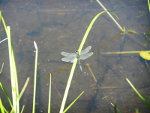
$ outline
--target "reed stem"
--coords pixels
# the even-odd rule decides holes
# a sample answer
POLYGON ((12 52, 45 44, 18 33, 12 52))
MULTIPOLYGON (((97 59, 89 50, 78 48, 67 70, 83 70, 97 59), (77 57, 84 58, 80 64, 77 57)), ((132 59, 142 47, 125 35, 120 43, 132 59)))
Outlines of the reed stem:
POLYGON ((105 10, 103 11, 107 11, 106 12, 109 16, 114 22, 121 31, 125 31, 124 30, 121 26, 116 20, 108 11, 104 5, 98 0, 96 0, 100 6, 105 10))

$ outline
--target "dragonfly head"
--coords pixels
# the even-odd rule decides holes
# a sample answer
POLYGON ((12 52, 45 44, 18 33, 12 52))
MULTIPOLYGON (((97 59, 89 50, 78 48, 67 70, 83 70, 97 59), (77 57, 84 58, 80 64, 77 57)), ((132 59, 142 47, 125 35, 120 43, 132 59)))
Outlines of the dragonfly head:
POLYGON ((80 58, 79 51, 76 51, 76 54, 78 56, 76 56, 78 60, 80 58))

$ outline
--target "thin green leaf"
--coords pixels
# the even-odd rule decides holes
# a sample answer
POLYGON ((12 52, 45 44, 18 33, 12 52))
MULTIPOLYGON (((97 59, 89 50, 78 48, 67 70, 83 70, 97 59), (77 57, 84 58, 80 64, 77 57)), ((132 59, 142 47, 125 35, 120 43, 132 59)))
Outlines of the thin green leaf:
POLYGON ((0 74, 2 74, 4 65, 4 62, 3 62, 0 70, 0 74))
POLYGON ((15 60, 14 55, 12 44, 11 39, 10 25, 9 27, 8 25, 7 30, 8 44, 9 57, 10 65, 10 69, 11 81, 12 93, 13 105, 15 113, 19 113, 19 96, 18 81, 17 72, 15 60))
POLYGON ((84 91, 82 91, 77 98, 75 98, 73 102, 62 112, 65 113, 75 104, 75 102, 83 95, 84 91))
POLYGON ((106 12, 108 15, 114 22, 121 31, 123 31, 123 28, 121 26, 111 14, 103 4, 98 0, 96 0, 101 7, 102 7, 105 12, 106 10, 106 12))
POLYGON ((0 18, 2 22, 8 39, 8 48, 9 54, 10 68, 11 83, 12 92, 13 106, 15 113, 19 113, 19 97, 18 99, 19 94, 18 83, 17 77, 17 73, 15 61, 13 49, 11 42, 12 44, 11 39, 11 37, 10 26, 7 26, 0 10, 0 18))
POLYGON ((0 18, 3 24, 6 34, 8 35, 7 26, 4 19, 2 15, 2 12, 0 10, 0 18))
POLYGON ((0 81, 0 86, 7 100, 11 107, 11 109, 13 105, 12 104, 11 100, 8 95, 6 91, 1 82, 0 81))
POLYGON ((5 113, 4 107, 2 103, 1 98, 0 99, 0 107, 1 113, 5 113))
POLYGON ((1 43, 7 40, 9 38, 6 38, 2 40, 0 42, 1 43))
POLYGON ((23 87, 19 96, 19 98, 20 100, 27 86, 30 79, 29 77, 28 77, 23 87))
POLYGON ((5 112, 3 113, 9 113, 3 105, 2 102, 1 97, 0 99, 0 105, 1 113, 5 112))
POLYGON ((149 109, 150 107, 150 102, 147 101, 149 100, 147 100, 141 95, 130 81, 127 77, 126 80, 127 81, 134 91, 142 101, 146 104, 149 109))
POLYGON ((25 106, 24 104, 23 106, 20 113, 23 113, 25 106))
POLYGON ((36 97, 36 83, 37 73, 37 69, 38 55, 38 48, 36 42, 34 40, 35 53, 35 61, 34 74, 34 87, 33 96, 33 100, 32 113, 35 113, 35 109, 36 97))
POLYGON ((116 113, 122 113, 115 104, 111 103, 112 107, 113 105, 114 111, 116 113))
POLYGON ((48 113, 50 113, 51 109, 51 74, 50 72, 50 76, 49 87, 49 95, 48 108, 48 113))
MULTIPOLYGON (((63 99, 61 105, 60 111, 58 112, 62 113, 64 110, 64 109, 66 102, 69 91, 71 84, 71 83, 74 73, 77 63, 77 58, 75 58, 75 59, 72 66, 69 77, 67 83, 66 89, 65 90, 63 99)), ((103 11, 99 13, 92 19, 92 20, 87 29, 83 37, 79 47, 78 50, 79 55, 85 43, 89 33, 92 27, 99 16, 106 12, 107 11, 103 11)))

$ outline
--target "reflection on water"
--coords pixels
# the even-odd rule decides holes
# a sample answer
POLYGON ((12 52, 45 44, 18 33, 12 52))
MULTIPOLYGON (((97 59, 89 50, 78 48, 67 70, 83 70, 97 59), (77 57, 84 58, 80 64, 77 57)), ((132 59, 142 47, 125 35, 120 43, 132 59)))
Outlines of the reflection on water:
MULTIPOLYGON (((110 10, 115 12, 119 18, 118 22, 127 29, 135 30, 138 34, 126 34, 122 35, 118 29, 107 15, 101 16, 94 25, 88 37, 85 47, 91 45, 94 53, 94 55, 89 59, 82 61, 83 67, 83 72, 81 72, 78 66, 77 66, 70 90, 69 96, 67 100, 67 106, 81 91, 85 91, 85 93, 69 111, 72 113, 110 113, 114 111, 110 103, 112 102, 118 106, 122 112, 127 113, 135 112, 135 108, 139 108, 141 112, 148 113, 148 110, 132 91, 132 90, 126 82, 124 78, 128 77, 132 82, 145 97, 148 97, 150 88, 149 83, 150 83, 149 74, 149 63, 140 59, 138 55, 102 55, 101 52, 116 51, 132 51, 149 50, 149 44, 147 39, 144 34, 146 32, 148 37, 149 21, 149 15, 146 1, 137 0, 127 1, 120 0, 106 1, 102 0, 102 3, 110 10), (88 62, 97 81, 95 85, 93 85, 95 82, 91 76, 91 73, 86 66, 88 62)), ((37 112, 47 112, 48 88, 49 81, 48 77, 49 73, 52 73, 52 112, 58 112, 59 110, 70 69, 72 65, 61 61, 61 57, 60 52, 64 50, 69 51, 76 51, 87 27, 94 16, 102 10, 94 0, 85 1, 87 0, 78 1, 70 0, 69 1, 47 0, 42 1, 36 0, 30 0, 26 1, 22 0, 19 1, 15 0, 7 1, 9 0, 0 0, 0 7, 6 20, 7 24, 12 26, 12 30, 13 42, 18 70, 20 89, 22 87, 27 77, 31 77, 31 80, 21 101, 21 105, 26 104, 25 113, 31 111, 32 101, 33 80, 34 60, 34 50, 33 41, 36 41, 39 48, 39 61, 37 85, 37 112)), ((0 58, 0 63, 5 62, 4 71, 2 75, 0 75, 0 79, 11 96, 10 84, 9 67, 7 48, 7 44, 1 44, 0 49, 1 53, 0 58)), ((0 39, 6 38, 4 33, 0 32, 0 39)), ((5 101, 3 104, 8 105, 5 101)), ((0 31, 3 31, 1 28, 0 31)))

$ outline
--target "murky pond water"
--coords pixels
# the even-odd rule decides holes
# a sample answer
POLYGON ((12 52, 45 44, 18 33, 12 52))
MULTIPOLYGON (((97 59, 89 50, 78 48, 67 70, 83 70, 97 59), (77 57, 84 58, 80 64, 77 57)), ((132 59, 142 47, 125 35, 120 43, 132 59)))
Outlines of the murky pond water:
MULTIPOLYGON (((144 34, 147 33, 150 27, 149 20, 149 15, 146 0, 134 0, 130 1, 118 0, 102 0, 102 3, 111 11, 115 12, 119 18, 118 22, 127 29, 137 30, 138 34, 128 34, 120 36, 120 31, 108 16, 106 13, 97 20, 89 34, 88 38, 84 47, 92 46, 93 56, 86 60, 81 62, 83 69, 83 73, 77 65, 68 97, 66 106, 83 91, 85 92, 76 103, 68 112, 73 113, 109 113, 113 112, 113 108, 110 103, 116 104, 123 113, 131 113, 135 112, 135 108, 139 108, 140 111, 144 113, 149 113, 149 109, 145 106, 133 91, 124 78, 128 77, 136 87, 145 97, 149 97, 150 85, 150 67, 149 62, 143 60, 136 54, 108 55, 103 55, 102 52, 117 51, 133 51, 148 50, 150 46, 149 44, 149 40, 146 39, 144 34), (98 82, 96 84, 91 75, 90 71, 86 65, 88 62, 98 82)), ((11 26, 13 41, 13 46, 14 46, 18 72, 19 85, 21 89, 27 77, 31 77, 29 84, 21 101, 21 106, 26 104, 24 113, 28 113, 32 111, 33 82, 34 64, 34 48, 33 41, 36 41, 39 49, 39 53, 37 87, 37 103, 36 107, 37 113, 42 112, 47 112, 49 76, 49 73, 52 73, 52 107, 51 111, 55 113, 59 112, 59 110, 68 78, 71 68, 70 64, 61 61, 61 51, 74 52, 76 51, 89 24, 93 17, 98 13, 102 11, 102 9, 95 0, 52 0, 10 0, 0 0, 0 9, 2 12, 7 24, 11 26)), ((0 63, 5 62, 4 70, 2 75, 0 75, 0 80, 11 96, 8 55, 7 48, 7 42, 0 44, 0 49, 1 53, 0 58, 0 63)), ((3 94, 1 94, 4 105, 8 106, 3 94)), ((5 38, 4 34, 1 39, 5 38)))

